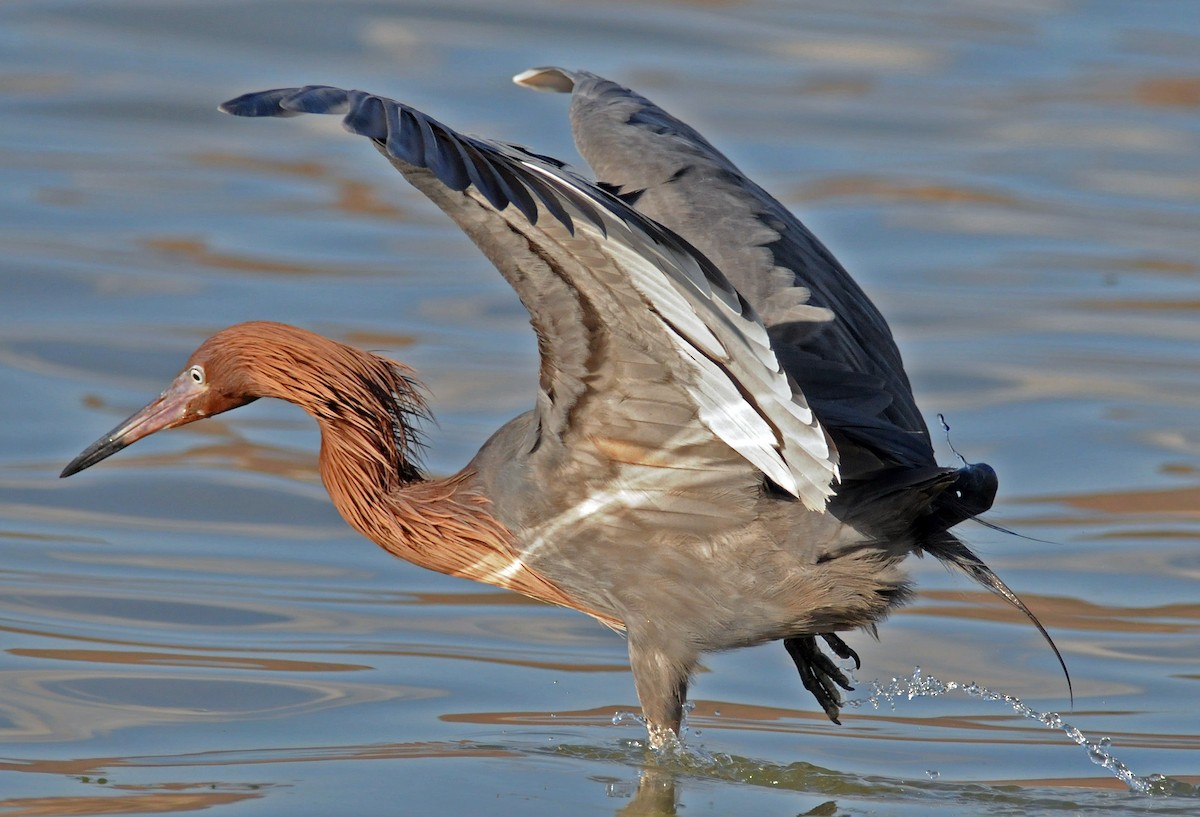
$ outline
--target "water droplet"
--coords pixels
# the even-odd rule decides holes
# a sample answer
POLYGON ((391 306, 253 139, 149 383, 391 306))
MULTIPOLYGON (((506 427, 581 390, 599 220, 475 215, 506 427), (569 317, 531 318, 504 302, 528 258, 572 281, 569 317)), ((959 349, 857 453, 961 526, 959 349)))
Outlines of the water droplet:
POLYGON ((926 770, 926 774, 930 780, 937 780, 940 776, 940 771, 930 769, 926 770))
POLYGON ((612 718, 613 725, 622 725, 631 722, 638 724, 645 725, 644 719, 637 713, 629 711, 617 711, 612 718))
MULTIPOLYGON (((1015 696, 993 691, 972 682, 951 681, 943 682, 932 676, 926 676, 918 665, 910 677, 903 679, 893 678, 885 684, 877 680, 870 683, 871 694, 864 698, 846 700, 843 705, 847 707, 861 707, 868 704, 878 710, 885 701, 894 711, 900 698, 934 697, 951 691, 960 690, 966 694, 987 701, 1003 702, 1022 717, 1037 721, 1047 727, 1061 731, 1072 741, 1085 749, 1091 761, 1107 769, 1133 791, 1141 793, 1168 792, 1183 784, 1158 775, 1139 777, 1117 758, 1106 751, 1112 742, 1106 737, 1091 743, 1082 731, 1068 723, 1056 712, 1038 712, 1025 704, 1015 696)), ((933 780, 938 772, 928 769, 927 773, 933 780)), ((1189 791, 1200 793, 1200 787, 1189 787, 1189 791)))

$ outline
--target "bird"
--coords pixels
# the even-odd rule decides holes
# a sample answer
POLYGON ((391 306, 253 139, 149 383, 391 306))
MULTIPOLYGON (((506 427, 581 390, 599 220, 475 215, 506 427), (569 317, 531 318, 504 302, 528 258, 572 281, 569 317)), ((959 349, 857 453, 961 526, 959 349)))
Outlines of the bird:
POLYGON ((459 472, 431 477, 422 464, 421 428, 431 414, 416 373, 397 361, 286 324, 258 320, 228 327, 202 342, 161 395, 87 448, 61 472, 70 477, 154 432, 202 420, 261 398, 286 399, 308 412, 321 428, 319 473, 339 514, 361 535, 414 565, 499 587, 584 613, 626 636, 631 670, 651 748, 678 746, 689 684, 705 654, 782 640, 806 687, 836 724, 850 679, 817 643, 859 666, 858 656, 837 633, 875 627, 914 593, 901 564, 908 555, 930 554, 996 592, 1029 618, 1067 668, 1045 628, 1013 592, 950 528, 991 508, 999 478, 986 463, 939 466, 891 331, 872 301, 804 224, 692 128, 633 90, 586 71, 541 66, 513 77, 521 87, 570 94, 570 119, 577 146, 597 178, 524 146, 462 134, 414 107, 367 92, 317 85, 252 92, 223 103, 220 110, 243 118, 336 114, 350 133, 366 137, 407 181, 445 212, 497 268, 529 312, 539 351, 539 377, 533 407, 500 427, 459 472))

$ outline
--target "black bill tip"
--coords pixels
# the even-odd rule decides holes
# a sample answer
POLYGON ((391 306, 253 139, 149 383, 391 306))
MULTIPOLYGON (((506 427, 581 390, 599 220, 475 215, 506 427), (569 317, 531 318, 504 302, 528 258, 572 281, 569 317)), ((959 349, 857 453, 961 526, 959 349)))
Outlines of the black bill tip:
POLYGON ((66 466, 60 474, 60 478, 65 478, 77 473, 93 465, 125 448, 130 442, 106 436, 95 442, 81 453, 66 466))

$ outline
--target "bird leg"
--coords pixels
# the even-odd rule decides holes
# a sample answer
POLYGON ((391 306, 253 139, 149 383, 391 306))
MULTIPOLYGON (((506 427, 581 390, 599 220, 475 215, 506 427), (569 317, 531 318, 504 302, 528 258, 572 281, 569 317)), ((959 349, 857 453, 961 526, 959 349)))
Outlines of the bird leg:
POLYGON ((649 745, 655 751, 678 744, 689 679, 696 662, 695 654, 681 655, 674 649, 669 650, 645 644, 649 639, 631 632, 629 639, 630 661, 636 688, 649 735, 649 745))
MULTIPOLYGON (((838 687, 848 691, 854 690, 844 672, 826 655, 822 652, 813 636, 784 638, 784 645, 796 666, 804 686, 815 698, 831 721, 839 725, 841 697, 838 687)), ((843 659, 854 659, 856 670, 862 666, 855 651, 833 633, 820 635, 837 656, 843 659)))

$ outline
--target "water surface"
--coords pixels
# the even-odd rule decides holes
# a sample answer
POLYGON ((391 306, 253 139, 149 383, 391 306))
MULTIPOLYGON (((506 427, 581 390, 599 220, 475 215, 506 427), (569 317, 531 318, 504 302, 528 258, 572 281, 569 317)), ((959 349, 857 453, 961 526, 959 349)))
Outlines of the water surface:
POLYGON ((0 10, 0 387, 0 814, 160 813, 359 814, 1193 814, 1197 806, 1200 532, 1200 20, 1184 2, 756 1, 722 3, 193 2, 11 2, 0 10), (915 671, 984 686, 1065 718, 1140 774, 1175 778, 1156 798, 1134 795, 1061 732, 1020 717, 1009 705, 959 693, 851 708, 838 728, 818 712, 777 645, 712 657, 695 685, 689 756, 647 761, 636 724, 611 720, 636 704, 622 641, 582 616, 407 566, 356 537, 334 513, 315 474, 316 428, 298 409, 266 402, 143 443, 65 483, 56 474, 76 452, 159 391, 198 342, 218 328, 250 318, 288 321, 407 360, 430 386, 439 424, 428 429, 432 471, 457 470, 493 429, 531 403, 536 367, 535 343, 517 298, 463 237, 359 141, 325 121, 251 122, 217 114, 216 103, 250 89, 318 82, 365 88, 405 99, 455 126, 573 158, 563 99, 514 88, 509 76, 540 63, 585 67, 632 85, 688 119, 800 213, 851 269, 891 319, 931 426, 945 413, 959 451, 997 467, 1003 485, 992 520, 1032 538, 1019 540, 976 525, 962 531, 1055 634, 1076 682, 1073 709, 1054 658, 1031 627, 963 579, 914 561, 921 597, 881 628, 882 641, 850 635, 864 662, 857 695, 915 671))

